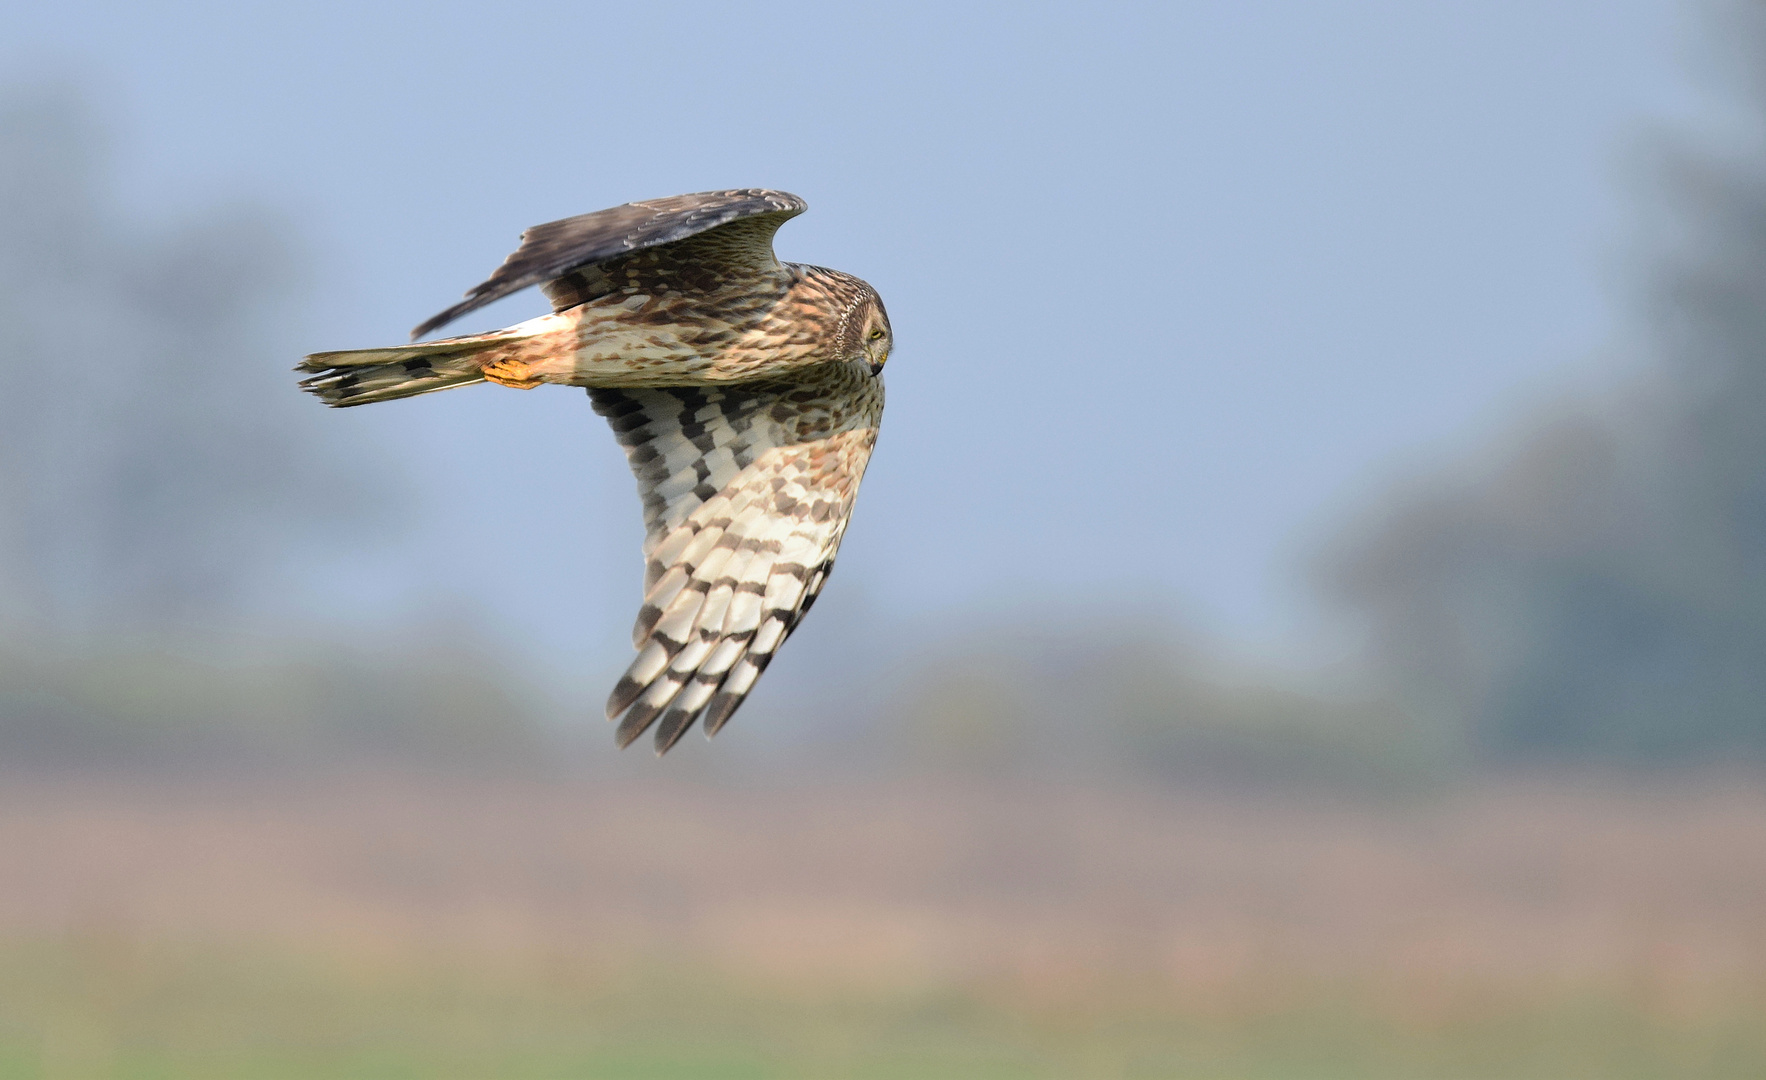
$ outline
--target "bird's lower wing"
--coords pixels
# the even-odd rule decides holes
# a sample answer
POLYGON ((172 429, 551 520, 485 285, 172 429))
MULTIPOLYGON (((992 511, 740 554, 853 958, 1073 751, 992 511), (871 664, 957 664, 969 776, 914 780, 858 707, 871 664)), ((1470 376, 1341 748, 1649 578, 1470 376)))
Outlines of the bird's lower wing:
POLYGON ((702 715, 708 734, 715 733, 739 706, 782 643, 812 604, 833 565, 877 431, 868 425, 805 441, 792 441, 778 418, 792 386, 772 389, 738 386, 725 389, 591 390, 596 409, 608 418, 626 449, 644 497, 649 534, 646 544, 646 595, 633 634, 639 653, 609 698, 608 716, 619 719, 618 740, 623 747, 655 723, 658 752, 673 745, 702 715))

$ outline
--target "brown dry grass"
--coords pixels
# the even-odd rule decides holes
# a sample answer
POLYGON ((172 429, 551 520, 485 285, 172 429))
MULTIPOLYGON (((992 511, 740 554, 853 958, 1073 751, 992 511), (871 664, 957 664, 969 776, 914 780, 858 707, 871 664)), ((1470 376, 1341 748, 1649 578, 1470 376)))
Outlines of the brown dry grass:
POLYGON ((1092 981, 1156 986, 1201 1010, 1295 986, 1353 983, 1423 1015, 1467 994, 1550 995, 1592 987, 1618 990, 1671 1012, 1766 987, 1766 787, 1746 779, 1684 779, 1647 788, 1560 778, 1490 783, 1431 800, 1376 801, 913 781, 751 787, 645 781, 496 779, 379 773, 284 779, 15 775, 0 786, 0 939, 16 941, 96 934, 155 941, 265 942, 367 955, 452 954, 523 959, 663 957, 801 986, 998 985, 1030 996, 1067 993, 1092 981))

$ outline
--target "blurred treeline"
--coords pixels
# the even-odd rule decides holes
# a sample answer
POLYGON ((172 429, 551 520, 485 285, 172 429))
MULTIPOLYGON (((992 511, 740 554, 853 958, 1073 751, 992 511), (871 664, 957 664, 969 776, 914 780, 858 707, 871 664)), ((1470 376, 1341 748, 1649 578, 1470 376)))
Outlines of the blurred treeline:
MULTIPOLYGON (((844 734, 821 745, 902 766, 1297 782, 1407 783, 1470 767, 1540 761, 1637 765, 1766 757, 1766 5, 1739 7, 1736 90, 1750 125, 1718 152, 1679 144, 1661 154, 1661 240, 1650 253, 1638 338, 1652 363, 1645 379, 1550 414, 1475 465, 1414 481, 1342 534, 1320 562, 1325 590, 1364 631, 1372 663, 1357 692, 1325 692, 1313 680, 1227 666, 1156 620, 1130 627, 1108 613, 948 630, 880 675, 834 670, 815 708, 844 734)), ((293 632, 276 602, 324 567, 313 551, 396 536, 398 477, 324 424, 287 375, 303 301, 303 256, 288 224, 261 206, 209 206, 186 221, 145 220, 121 199, 101 116, 67 88, 34 87, 0 96, 0 633, 0 752, 7 760, 272 758, 387 753, 496 761, 551 759, 578 734, 606 738, 586 705, 563 726, 513 672, 450 633, 400 635, 421 645, 361 649, 322 629, 293 632)))
POLYGON ((1342 541, 1323 563, 1327 588, 1363 621, 1382 675, 1414 714, 1453 733, 1476 758, 1489 761, 1550 760, 1634 764, 1766 758, 1766 4, 1725 4, 1719 28, 1734 124, 1711 147, 1672 137, 1657 144, 1640 299, 1632 332, 1649 372, 1637 382, 1558 407, 1471 467, 1411 484, 1342 541))
POLYGON ((380 455, 358 452, 291 388, 292 344, 305 306, 306 260, 289 223, 269 208, 245 203, 204 206, 184 220, 157 220, 127 206, 104 117, 75 88, 49 85, 0 92, 0 428, 0 761, 301 760, 315 754, 373 752, 500 756, 533 741, 537 711, 498 670, 447 633, 413 634, 417 646, 370 649, 341 645, 335 631, 296 629, 289 601, 326 571, 326 548, 370 553, 396 523, 398 485, 380 455))

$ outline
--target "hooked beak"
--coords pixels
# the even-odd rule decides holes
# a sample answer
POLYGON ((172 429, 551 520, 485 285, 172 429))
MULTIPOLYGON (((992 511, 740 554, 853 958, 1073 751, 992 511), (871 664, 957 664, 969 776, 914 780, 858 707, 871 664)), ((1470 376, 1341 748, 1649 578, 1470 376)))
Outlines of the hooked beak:
POLYGON ((876 361, 868 364, 868 368, 871 375, 875 377, 881 374, 885 365, 885 361, 876 361))

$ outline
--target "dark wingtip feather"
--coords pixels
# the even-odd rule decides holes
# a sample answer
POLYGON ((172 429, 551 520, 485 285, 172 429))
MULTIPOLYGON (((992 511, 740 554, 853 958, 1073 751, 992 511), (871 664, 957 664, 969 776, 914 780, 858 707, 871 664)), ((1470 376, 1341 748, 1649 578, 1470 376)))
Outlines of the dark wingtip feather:
POLYGON ((647 730, 661 712, 661 707, 638 703, 632 707, 620 724, 616 733, 616 741, 620 749, 626 748, 647 730))
POLYGON ((698 714, 697 710, 690 711, 672 707, 663 718, 657 729, 656 738, 656 751, 659 757, 672 748, 691 727, 698 714))
POLYGON ((721 728, 730 718, 743 701, 745 696, 720 692, 714 696, 707 706, 703 715, 703 724, 707 737, 715 736, 721 728))
POLYGON ((454 305, 420 324, 412 330, 410 339, 413 343, 490 301, 483 299, 483 285, 468 294, 468 299, 454 305))
POLYGON ((653 604, 646 603, 641 606, 632 631, 634 645, 640 645, 649 638, 651 632, 660 620, 663 613, 662 609, 653 604))
POLYGON ((616 719, 630 707, 647 687, 635 681, 628 675, 621 678, 610 695, 606 707, 606 715, 609 720, 616 719))

